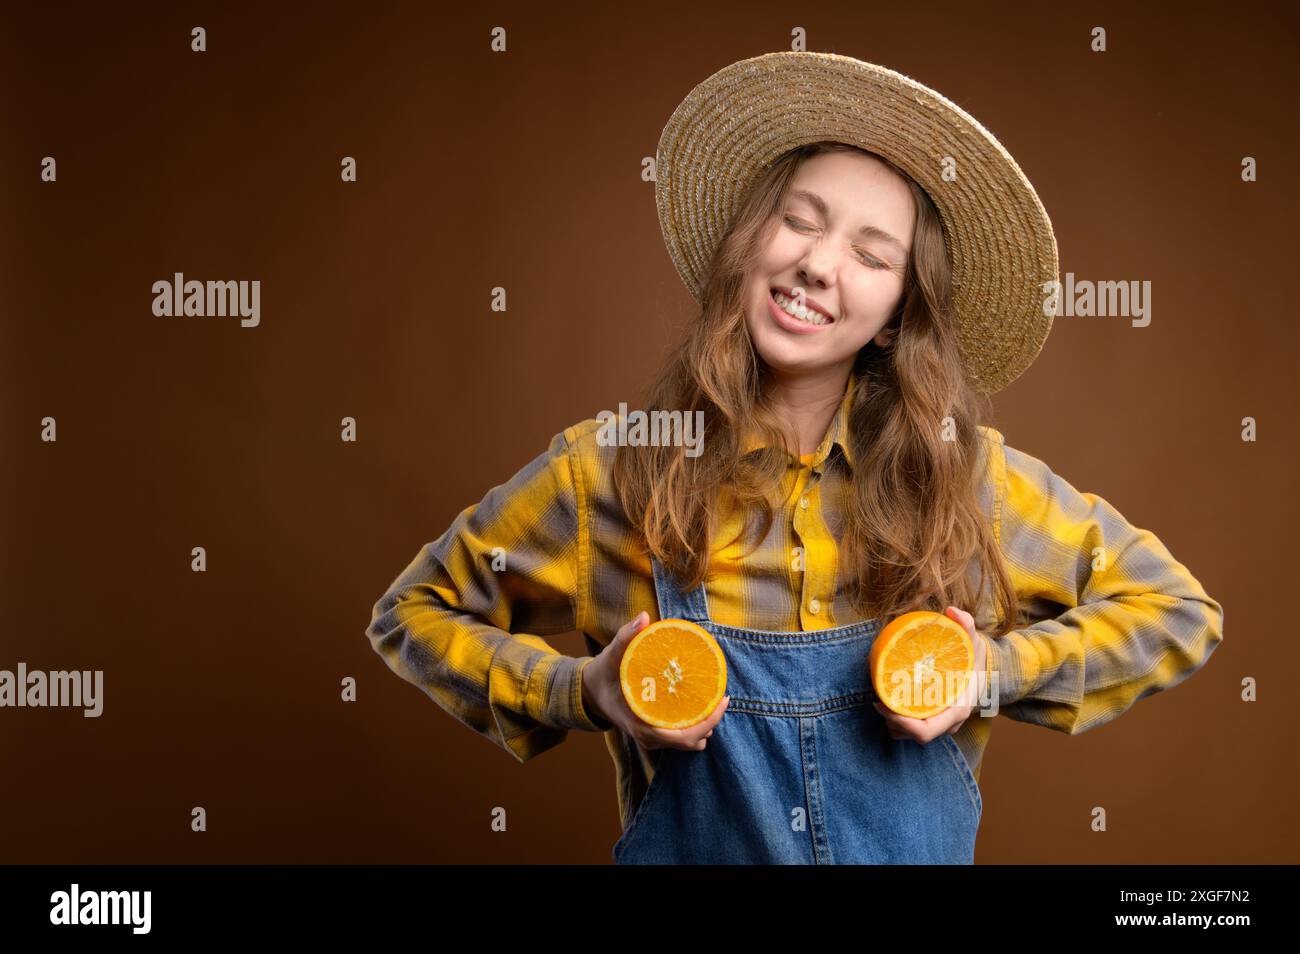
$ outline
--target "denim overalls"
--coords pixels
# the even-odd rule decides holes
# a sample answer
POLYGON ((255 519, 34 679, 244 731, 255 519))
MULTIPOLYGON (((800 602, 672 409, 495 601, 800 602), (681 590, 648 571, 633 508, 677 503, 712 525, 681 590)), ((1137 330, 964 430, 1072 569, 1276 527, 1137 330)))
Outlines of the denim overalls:
POLYGON ((869 648, 882 627, 879 619, 823 630, 782 633, 734 628, 711 621, 703 585, 686 594, 651 555, 660 618, 684 618, 700 625, 716 638, 726 658, 729 706, 703 751, 664 748, 648 750, 657 761, 651 784, 612 853, 618 864, 971 864, 983 804, 979 788, 957 743, 946 732, 927 745, 891 738, 883 718, 870 704, 876 699, 867 670, 869 648))

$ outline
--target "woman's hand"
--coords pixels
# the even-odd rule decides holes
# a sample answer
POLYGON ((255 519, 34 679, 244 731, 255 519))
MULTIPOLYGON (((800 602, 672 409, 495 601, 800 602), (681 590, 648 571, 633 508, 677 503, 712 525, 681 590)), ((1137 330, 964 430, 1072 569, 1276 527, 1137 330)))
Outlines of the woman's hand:
POLYGON ((873 704, 877 711, 885 718, 891 737, 895 739, 910 739, 925 745, 944 733, 955 734, 977 706, 984 693, 985 681, 985 668, 988 648, 984 637, 975 630, 973 617, 969 613, 950 606, 944 614, 962 624, 974 641, 975 647, 974 671, 960 700, 936 715, 923 719, 918 719, 902 716, 894 712, 878 701, 873 704))
POLYGON ((699 751, 705 749, 707 739, 729 705, 729 696, 725 696, 711 714, 704 721, 684 729, 663 729, 644 722, 628 706, 622 692, 619 676, 620 667, 625 650, 632 638, 649 624, 649 615, 643 612, 622 627, 611 641, 582 671, 582 700, 587 712, 615 725, 646 749, 661 748, 676 748, 699 751))

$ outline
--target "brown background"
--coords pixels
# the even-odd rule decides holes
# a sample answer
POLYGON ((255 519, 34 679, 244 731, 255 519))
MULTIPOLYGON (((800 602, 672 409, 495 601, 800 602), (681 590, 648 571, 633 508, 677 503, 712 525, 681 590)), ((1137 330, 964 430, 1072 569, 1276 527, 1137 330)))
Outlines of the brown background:
MULTIPOLYGON (((998 135, 1035 184, 1057 230, 1062 269, 1088 280, 1151 280, 1152 320, 1060 318, 1039 360, 995 401, 1006 438, 1158 535, 1226 608, 1226 641, 1200 674, 1081 737, 999 719, 985 760, 978 862, 1296 862, 1294 576, 1288 545, 1296 539, 1295 287, 1297 16, 1290 4, 1241 3, 1191 16, 1092 2, 1072 11, 954 5, 667 4, 565 10, 495 4, 455 19, 427 4, 377 11, 359 4, 237 11, 218 4, 10 11, 0 44, 5 110, 0 492, 5 505, 0 669, 104 669, 104 716, 88 720, 76 709, 0 709, 0 860, 11 862, 605 862, 619 832, 612 766, 600 735, 581 733, 523 766, 390 673, 363 636, 374 602, 425 542, 542 450, 561 428, 638 397, 691 310, 665 249, 641 165, 681 96, 726 63, 788 46, 792 27, 806 27, 809 47, 884 63, 945 93, 998 135), (244 330, 235 319, 155 319, 150 285, 178 270, 195 279, 262 280, 262 325, 244 330), (491 27, 508 29, 509 53, 489 52, 491 27), (493 285, 509 289, 507 314, 488 310, 493 285), (359 420, 359 443, 339 441, 342 416, 359 420), (358 158, 359 182, 339 181, 342 156, 358 158), (1242 156, 1259 159, 1259 182, 1240 182, 1242 156), (208 573, 188 569, 193 545, 208 548, 208 573), (340 702, 340 678, 358 679, 359 702, 340 702), (1091 806, 1108 808, 1109 831, 1090 831, 1091 806), (57 417, 58 443, 38 440, 43 416, 57 417), (1240 702, 1240 681, 1259 678, 1259 702, 1240 702), (208 28, 208 53, 189 50, 194 25, 208 28), (58 183, 38 179, 44 155, 58 159, 58 183), (190 832, 192 806, 208 809, 208 832, 190 832), (1108 52, 1089 51, 1094 25, 1108 28, 1108 52), (1259 420, 1258 443, 1239 439, 1245 415, 1259 420), (488 828, 495 805, 508 809, 508 833, 488 828)), ((553 644, 581 655, 577 633, 553 644)))

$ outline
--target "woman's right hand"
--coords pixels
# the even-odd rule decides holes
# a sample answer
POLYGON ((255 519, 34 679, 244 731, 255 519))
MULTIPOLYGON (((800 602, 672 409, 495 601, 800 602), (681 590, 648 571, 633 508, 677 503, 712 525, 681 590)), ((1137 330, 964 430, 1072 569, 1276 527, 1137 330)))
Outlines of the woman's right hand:
POLYGON ((675 748, 698 751, 703 750, 716 725, 729 705, 729 696, 725 696, 711 714, 701 722, 683 729, 665 729, 650 725, 635 714, 627 704, 622 692, 619 675, 623 655, 632 638, 649 624, 649 615, 643 612, 618 630, 613 640, 582 670, 582 702, 587 711, 617 726, 646 749, 661 748, 675 748))

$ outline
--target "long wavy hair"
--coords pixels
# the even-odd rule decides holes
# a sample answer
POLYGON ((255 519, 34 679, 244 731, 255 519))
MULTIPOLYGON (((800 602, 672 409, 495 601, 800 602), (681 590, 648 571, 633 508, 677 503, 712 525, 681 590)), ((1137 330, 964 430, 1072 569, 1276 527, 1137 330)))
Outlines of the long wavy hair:
POLYGON ((838 562, 850 602, 863 619, 887 618, 919 608, 939 612, 953 604, 981 618, 976 606, 988 580, 998 636, 1007 631, 1020 613, 1015 590, 977 499, 984 453, 976 422, 991 417, 991 402, 966 381, 950 316, 951 272, 940 220, 929 196, 915 181, 882 156, 843 143, 821 142, 801 146, 779 157, 750 192, 712 258, 697 317, 672 353, 643 407, 704 414, 705 447, 698 457, 688 457, 681 446, 619 446, 612 479, 626 517, 640 532, 648 549, 690 589, 705 580, 722 508, 743 507, 746 531, 758 520, 760 543, 770 530, 789 459, 780 448, 797 453, 795 436, 768 398, 768 369, 755 349, 746 323, 753 267, 783 214, 788 187, 801 164, 815 154, 841 150, 865 152, 908 181, 917 213, 901 305, 886 327, 895 331, 887 347, 867 342, 851 369, 857 381, 847 429, 854 463, 838 562), (768 446, 743 455, 746 431, 759 434, 768 446))

